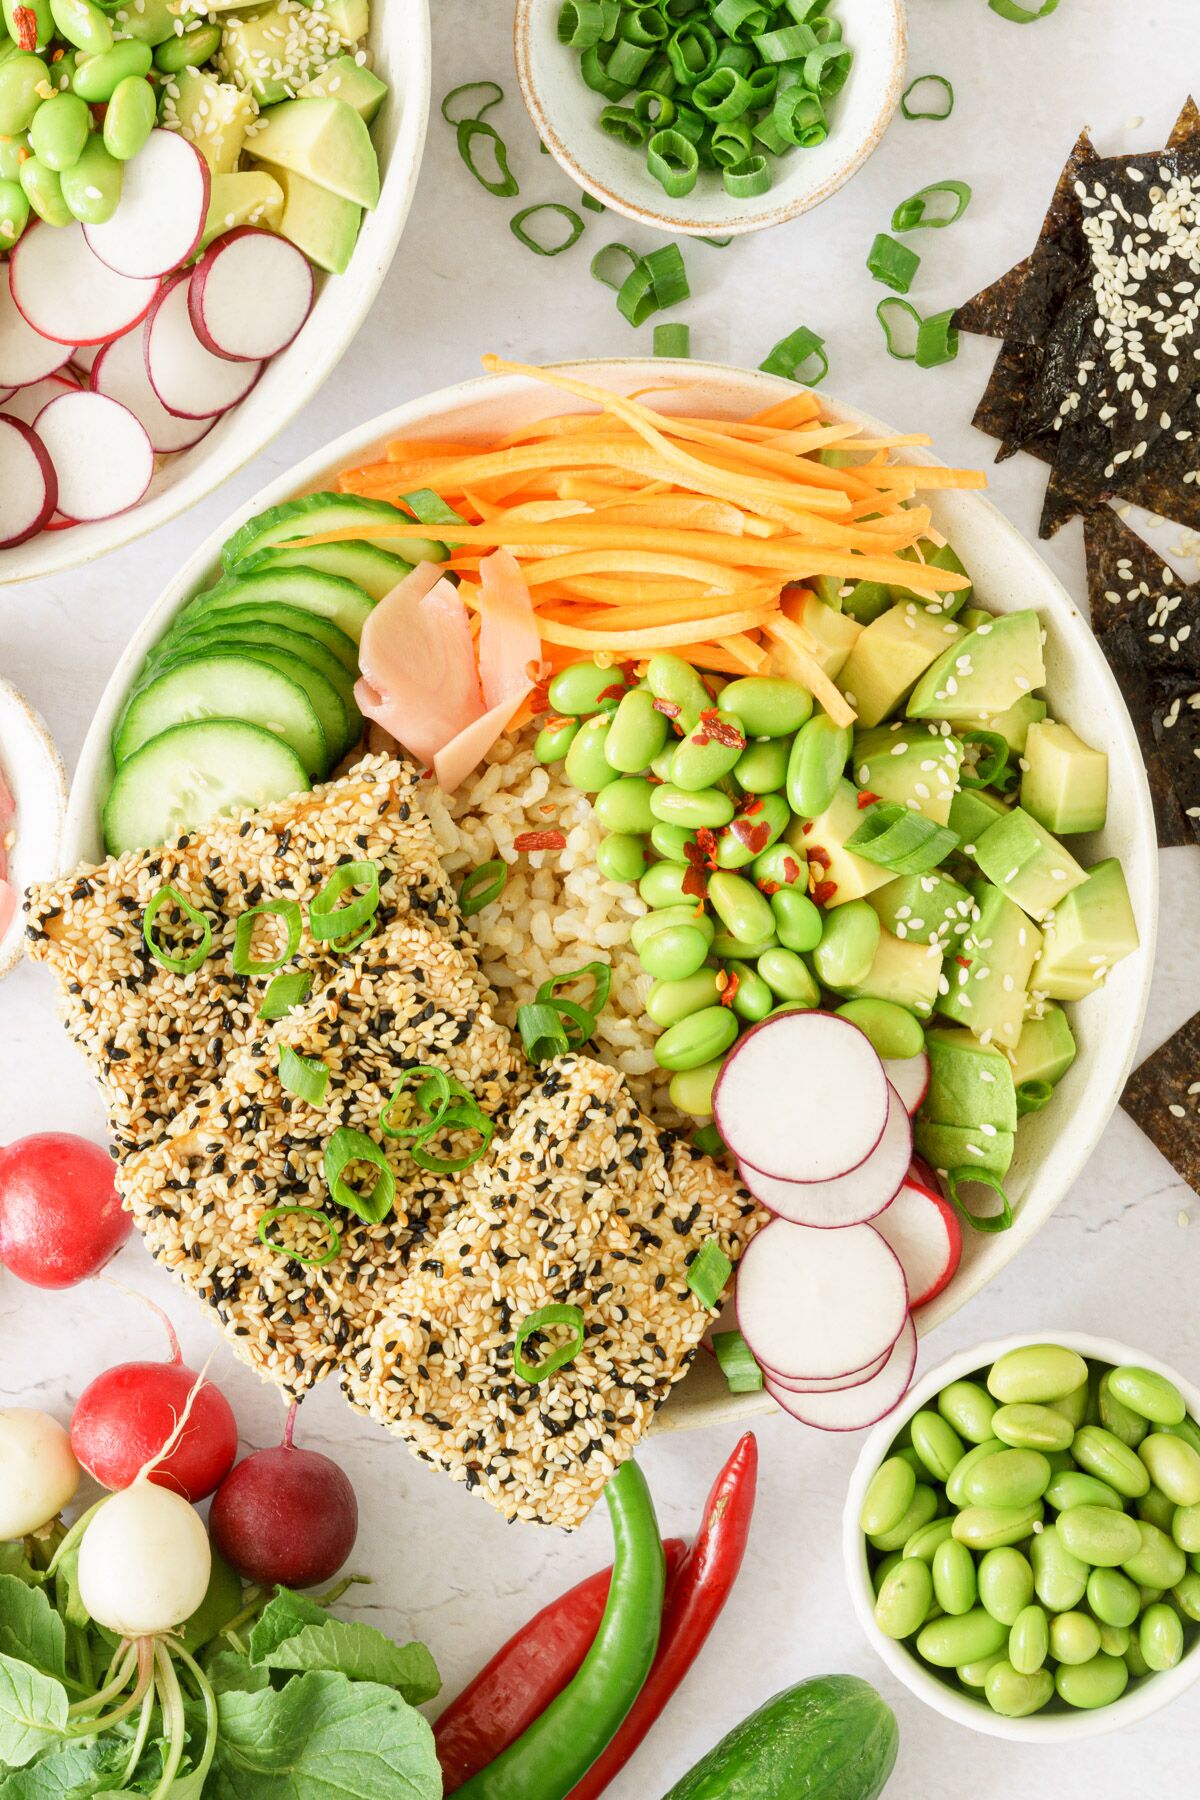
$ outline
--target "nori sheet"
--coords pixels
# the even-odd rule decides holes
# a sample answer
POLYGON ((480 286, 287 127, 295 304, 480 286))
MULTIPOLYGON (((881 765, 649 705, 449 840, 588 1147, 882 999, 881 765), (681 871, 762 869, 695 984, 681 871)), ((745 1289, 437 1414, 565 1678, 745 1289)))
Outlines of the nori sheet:
POLYGON ((1136 1069, 1123 1090, 1122 1107, 1186 1183, 1200 1196, 1200 1013, 1196 1014, 1136 1069))
POLYGON ((1196 840, 1200 843, 1200 679, 1177 682, 1161 692, 1154 708, 1152 723, 1156 741, 1187 823, 1196 840))

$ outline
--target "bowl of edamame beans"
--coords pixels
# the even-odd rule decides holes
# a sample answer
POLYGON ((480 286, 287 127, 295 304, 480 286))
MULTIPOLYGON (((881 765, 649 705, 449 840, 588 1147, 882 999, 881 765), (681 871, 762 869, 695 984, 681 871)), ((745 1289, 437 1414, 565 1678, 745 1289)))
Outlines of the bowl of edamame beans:
POLYGON ((852 1602, 871 1643, 895 1675, 920 1699, 954 1721, 991 1735, 1043 1744, 1105 1733, 1133 1724, 1178 1697, 1200 1675, 1200 1391, 1161 1361, 1128 1345, 1073 1332, 1048 1332, 1041 1338, 1015 1337, 976 1346, 930 1371, 867 1440, 851 1480, 844 1514, 843 1545, 852 1602))

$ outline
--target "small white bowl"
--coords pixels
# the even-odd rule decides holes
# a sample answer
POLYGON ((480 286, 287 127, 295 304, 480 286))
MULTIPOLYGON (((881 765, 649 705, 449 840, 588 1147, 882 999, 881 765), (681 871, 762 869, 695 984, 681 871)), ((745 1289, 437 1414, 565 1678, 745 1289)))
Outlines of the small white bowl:
POLYGON ((907 60, 907 19, 901 0, 842 0, 847 45, 855 52, 848 81, 831 104, 831 131, 823 144, 772 160, 772 186, 761 196, 736 200, 726 192, 718 172, 702 170, 696 186, 683 199, 671 200, 647 169, 645 153, 610 138, 599 126, 599 114, 606 101, 586 86, 580 72, 578 52, 559 42, 556 28, 562 0, 517 0, 514 43, 517 72, 524 102, 545 145, 571 179, 610 209, 659 230, 694 235, 740 235, 784 222, 818 205, 851 178, 878 146, 899 104, 907 60))
MULTIPOLYGON (((0 770, 16 802, 15 842, 8 856, 8 878, 19 894, 32 882, 52 878, 57 869, 67 801, 67 779, 63 762, 43 720, 14 686, 0 677, 0 770)), ((19 963, 24 952, 24 916, 20 906, 0 940, 0 979, 19 963)))
POLYGON ((1049 1329, 986 1342, 950 1358, 915 1383, 899 1406, 873 1428, 862 1449, 850 1481, 843 1517, 843 1551, 852 1606, 869 1642, 894 1675, 921 1701, 957 1724, 993 1737, 1041 1744, 1058 1743, 1103 1735, 1135 1724, 1169 1704, 1200 1679, 1200 1636, 1193 1642, 1175 1669, 1144 1677, 1113 1704, 1093 1711, 1044 1712, 1018 1719, 999 1716, 981 1699, 977 1701, 938 1678, 907 1644, 886 1637, 874 1619, 874 1596, 859 1515, 866 1488, 900 1430, 948 1384, 983 1368, 1008 1351, 1032 1343, 1055 1343, 1075 1350, 1083 1357, 1110 1365, 1135 1364, 1165 1376, 1181 1391, 1191 1416, 1200 1420, 1200 1391, 1173 1368, 1141 1350, 1110 1339, 1074 1332, 1049 1329))

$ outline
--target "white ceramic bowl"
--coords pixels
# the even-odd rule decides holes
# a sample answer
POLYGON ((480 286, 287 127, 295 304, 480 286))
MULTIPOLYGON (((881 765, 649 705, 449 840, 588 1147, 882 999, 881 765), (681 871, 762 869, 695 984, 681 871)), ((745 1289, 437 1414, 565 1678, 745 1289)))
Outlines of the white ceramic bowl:
POLYGON ((138 506, 113 518, 41 534, 16 547, 0 551, 0 584, 50 575, 91 561, 140 537, 195 505, 253 458, 291 421, 329 376, 349 346, 370 309, 394 257, 416 187, 428 122, 431 69, 429 0, 377 0, 371 10, 370 44, 376 70, 389 87, 389 96, 372 130, 383 178, 379 204, 366 215, 349 267, 340 277, 317 273, 317 302, 293 344, 269 362, 255 389, 190 450, 160 459, 146 497, 138 506))
POLYGON ((1109 1339, 1073 1332, 1050 1329, 986 1342, 951 1358, 916 1382, 899 1406, 873 1428, 862 1449, 850 1481, 843 1517, 843 1551, 853 1609, 871 1644, 890 1670, 916 1697, 956 1723, 991 1736, 1017 1741, 1049 1744, 1102 1735, 1138 1723, 1175 1699, 1200 1678, 1200 1638, 1195 1639, 1176 1668, 1143 1678, 1112 1705, 1092 1711, 1048 1711, 1017 1719, 1006 1718, 936 1676, 907 1645, 889 1638, 876 1626, 865 1540, 857 1522, 866 1488, 900 1429, 946 1385, 986 1367, 1005 1352, 1030 1343, 1055 1343, 1078 1351, 1083 1357, 1111 1365, 1135 1364, 1163 1374, 1182 1392, 1192 1418, 1200 1420, 1200 1391, 1174 1369, 1143 1351, 1109 1339))
MULTIPOLYGON (((1114 968, 1103 988, 1071 1012, 1079 1053, 1052 1105, 1023 1121, 1008 1189, 1017 1209, 1014 1227, 1004 1234, 968 1234, 962 1266, 948 1288, 916 1316, 925 1333, 981 1289, 1041 1228, 1081 1171, 1117 1102, 1134 1054, 1149 987, 1157 906, 1157 852, 1152 808, 1140 751, 1120 692, 1087 624, 1036 552, 978 492, 933 492, 934 522, 952 540, 974 578, 979 602, 1001 612, 1034 605, 1046 623, 1048 691, 1055 712, 1110 757, 1109 823, 1085 846, 1085 862, 1113 854, 1123 861, 1141 938, 1140 950, 1114 968)), ((448 437, 485 440, 541 416, 581 408, 569 396, 522 376, 483 377, 405 404, 353 430, 266 487, 204 542, 144 618, 112 675, 85 743, 73 787, 64 844, 64 866, 102 855, 98 811, 110 777, 109 734, 143 657, 191 595, 218 574, 220 546, 243 519, 285 499, 331 485, 340 469, 381 457, 390 438, 448 437)), ((664 409, 739 418, 796 391, 776 377, 693 361, 629 359, 565 365, 573 374, 625 393, 678 381, 660 397, 664 409)), ((730 1396, 712 1360, 704 1355, 663 1418, 668 1423, 708 1423, 774 1409, 765 1396, 730 1396)), ((822 405, 834 420, 852 420, 873 436, 893 429, 822 394, 822 405)), ((903 453, 922 462, 936 462, 928 451, 903 453)))
POLYGON ((695 188, 683 198, 672 201, 647 169, 645 153, 620 143, 601 131, 597 118, 606 101, 586 86, 579 71, 579 53, 559 43, 556 27, 562 0, 517 0, 514 44, 518 77, 525 104, 545 145, 571 179, 612 210, 664 231, 696 235, 739 235, 783 222, 816 206, 848 181, 878 146, 896 110, 902 90, 907 56, 907 20, 902 0, 841 0, 846 41, 855 51, 848 82, 831 105, 831 131, 823 144, 771 161, 773 184, 763 196, 739 200, 727 194, 719 173, 702 170, 695 188))
MULTIPOLYGON (((58 866, 67 798, 67 779, 62 760, 43 720, 14 686, 0 677, 0 771, 16 803, 15 843, 8 857, 8 878, 19 893, 31 882, 51 878, 58 866)), ((0 978, 11 971, 22 958, 24 946, 24 918, 20 907, 0 939, 0 978)))

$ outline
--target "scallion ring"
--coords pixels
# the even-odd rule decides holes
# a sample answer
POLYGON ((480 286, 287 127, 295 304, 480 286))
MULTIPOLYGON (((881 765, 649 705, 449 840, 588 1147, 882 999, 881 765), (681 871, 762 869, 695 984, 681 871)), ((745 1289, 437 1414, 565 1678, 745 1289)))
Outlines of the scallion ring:
POLYGON ((959 773, 959 786, 966 789, 981 789, 991 786, 1006 768, 1009 752, 1008 742, 1001 734, 982 729, 963 729, 958 734, 962 743, 979 745, 985 752, 972 767, 964 763, 959 773))
POLYGON ((875 237, 865 265, 875 279, 900 294, 908 293, 921 262, 919 254, 886 233, 879 233, 875 237))
POLYGON ((152 897, 143 914, 142 931, 145 944, 152 958, 163 967, 174 974, 190 974, 200 968, 210 954, 213 935, 211 922, 204 914, 192 906, 176 888, 166 884, 152 897), (159 943, 154 933, 154 925, 161 910, 169 904, 177 908, 199 933, 199 943, 184 957, 175 957, 159 943))
POLYGON ((685 359, 690 357, 690 327, 684 322, 666 322, 658 324, 654 327, 653 344, 653 353, 656 357, 685 359))
POLYGON ((917 336, 921 325, 921 319, 915 308, 906 300, 896 297, 888 297, 880 301, 876 309, 876 315, 884 331, 886 346, 889 355, 898 360, 915 360, 917 336), (897 347, 898 340, 895 334, 897 326, 893 324, 893 316, 896 312, 902 314, 910 324, 912 348, 905 351, 897 347))
POLYGON ((757 35, 753 41, 763 61, 774 64, 791 63, 803 58, 814 46, 816 39, 810 28, 804 24, 794 24, 757 35))
POLYGON ((334 1202, 370 1223, 379 1223, 388 1216, 394 1200, 395 1180, 382 1150, 365 1133, 349 1127, 338 1127, 327 1141, 323 1162, 324 1179, 334 1202), (357 1163, 368 1164, 377 1171, 377 1179, 368 1193, 361 1193, 345 1178, 344 1170, 357 1163))
POLYGON ((829 362, 824 347, 825 340, 809 328, 802 326, 778 341, 759 366, 761 370, 813 387, 820 384, 828 372, 829 362), (818 359, 820 366, 815 374, 803 375, 804 365, 814 358, 818 359))
POLYGON ((904 118, 911 121, 941 121, 948 118, 953 111, 955 98, 953 85, 947 78, 938 74, 921 75, 909 84, 901 100, 901 111, 904 118), (944 90, 944 110, 918 109, 910 104, 911 99, 925 84, 931 84, 944 90))
POLYGON ((1013 1222, 1012 1209, 1001 1180, 990 1171, 965 1166, 946 1172, 946 1179, 952 1203, 965 1221, 976 1231, 991 1234, 1009 1229, 1013 1222), (1000 1211, 992 1214, 977 1214, 968 1207, 959 1192, 960 1187, 972 1184, 986 1186, 998 1195, 1001 1203, 1000 1211))
POLYGON ((344 947, 345 940, 373 922, 379 906, 379 867, 373 860, 364 859, 337 865, 310 905, 309 928, 314 938, 344 947), (343 906, 339 903, 345 894, 357 886, 366 889, 343 906))
POLYGON ((702 236, 700 240, 714 248, 723 249, 732 244, 734 240, 733 236, 729 236, 722 238, 707 236, 702 236))
POLYGON ((990 9, 1009 22, 1025 23, 1034 22, 1051 14, 1057 9, 1060 0, 1043 0, 1043 4, 1036 10, 1019 3, 1019 0, 989 0, 990 9))
POLYGON ((570 206, 556 202, 547 202, 530 206, 517 213, 510 221, 510 229, 520 242, 536 254, 549 257, 558 255, 572 247, 582 235, 585 228, 584 221, 570 206), (525 229, 525 222, 535 216, 546 213, 555 213, 567 220, 569 233, 561 242, 549 245, 541 243, 525 229))
POLYGON ((612 969, 610 963, 597 959, 568 972, 551 977, 539 987, 536 996, 537 1004, 552 1001, 558 990, 584 980, 590 981, 593 987, 588 1009, 597 1014, 601 1012, 607 1003, 611 991, 612 969))
POLYGON ((665 129, 671 125, 676 115, 676 106, 671 98, 651 90, 644 90, 638 93, 633 103, 633 110, 637 118, 650 130, 665 129))
POLYGON ((761 0, 719 0, 712 10, 712 23, 736 44, 749 43, 752 39, 766 30, 772 9, 761 4, 761 0))
POLYGON ((306 1266, 318 1268, 326 1266, 338 1256, 341 1246, 340 1234, 333 1219, 321 1209, 298 1206, 283 1206, 267 1209, 260 1217, 257 1230, 258 1239, 265 1247, 278 1251, 292 1261, 306 1266), (278 1219, 300 1218, 310 1223, 320 1222, 326 1230, 329 1241, 329 1249, 322 1256, 309 1256, 272 1237, 269 1229, 278 1219))
MULTIPOLYGON (((793 146, 812 148, 823 142, 828 135, 828 122, 820 97, 797 83, 777 93, 769 120, 763 124, 774 130, 783 141, 785 147, 793 146)), ((756 134, 763 143, 768 142, 760 129, 756 134)))
POLYGON ((624 105, 610 104, 601 109, 599 119, 600 129, 607 135, 632 148, 639 148, 646 143, 651 130, 648 124, 638 117, 633 108, 624 105))
POLYGON ((543 1382, 573 1361, 582 1348, 584 1340, 584 1317, 582 1309, 575 1304, 557 1303, 544 1306, 527 1315, 517 1329, 513 1351, 513 1369, 518 1378, 533 1385, 543 1382), (523 1354, 524 1345, 536 1334, 542 1334, 552 1327, 564 1327, 571 1333, 566 1343, 548 1352, 544 1359, 535 1364, 527 1361, 523 1354))
POLYGON ((557 34, 559 42, 571 48, 585 49, 600 42, 605 35, 606 13, 599 0, 564 0, 557 21, 557 34))
POLYGON ((737 199, 745 199, 757 197, 767 191, 772 183, 766 158, 759 154, 752 154, 722 170, 723 185, 730 196, 737 199))
POLYGON ((752 155, 754 142, 751 128, 745 119, 721 122, 714 125, 709 142, 710 153, 717 165, 723 169, 734 167, 752 155))
POLYGON ((329 1069, 320 1059, 303 1057, 286 1044, 279 1044, 278 1073, 281 1085, 289 1092, 315 1108, 324 1102, 329 1080, 329 1069))
POLYGON ((716 66, 719 50, 715 36, 707 26, 688 16, 667 41, 666 54, 673 72, 681 86, 693 87, 711 73, 716 66))
POLYGON ((585 84, 594 92, 611 101, 621 101, 628 90, 628 84, 608 77, 605 61, 601 56, 599 45, 594 45, 583 51, 580 62, 580 71, 585 84))
POLYGON ((804 62, 804 84, 823 101, 831 99, 839 93, 847 80, 853 59, 853 50, 836 39, 830 38, 819 42, 816 48, 808 52, 804 62))
POLYGON ((713 121, 727 121, 739 118, 753 105, 753 92, 746 78, 729 65, 719 65, 692 89, 692 103, 705 117, 713 121))
POLYGON ((918 367, 929 368, 948 363, 957 357, 959 346, 959 333, 953 322, 955 309, 948 309, 942 312, 922 319, 918 329, 915 353, 915 360, 918 367))
POLYGON ((763 1385, 762 1371, 740 1331, 732 1330, 712 1335, 711 1345, 731 1393, 761 1392, 763 1385))
POLYGON ((661 185, 668 198, 677 199, 685 196, 695 187, 699 172, 699 154, 694 143, 676 125, 655 131, 647 143, 647 165, 649 172, 661 185))
POLYGON ((379 1117, 379 1127, 388 1137, 421 1140, 435 1130, 451 1104, 452 1092, 451 1079, 442 1068, 431 1065, 413 1065, 403 1071, 379 1117), (419 1079, 420 1083, 415 1096, 408 1096, 427 1115, 419 1124, 397 1124, 391 1116, 411 1083, 419 1079))
POLYGON ((1049 1082, 1039 1079, 1031 1079, 1017 1085, 1015 1091, 1018 1116, 1041 1110, 1052 1098, 1053 1088, 1049 1082))
POLYGON ((278 1020, 308 999, 312 985, 311 973, 304 972, 275 976, 266 989, 259 1011, 259 1017, 265 1020, 278 1020))
POLYGON ((898 204, 892 216, 891 230, 902 232, 920 228, 939 229, 950 226, 963 216, 972 196, 971 186, 959 180, 945 180, 930 184, 898 204), (954 210, 944 215, 930 213, 929 204, 935 197, 943 194, 950 195, 954 202, 954 210))
POLYGON ((416 1142, 410 1153, 413 1161, 420 1167, 430 1173, 445 1175, 460 1173, 480 1159, 487 1151, 495 1130, 494 1123, 470 1097, 458 1104, 454 1104, 439 1119, 434 1131, 416 1142), (480 1137, 480 1143, 475 1149, 458 1157, 440 1157, 432 1155, 425 1147, 429 1137, 450 1131, 476 1131, 480 1137))
POLYGON ((456 128, 459 154, 471 174, 491 194, 498 197, 513 197, 519 193, 519 185, 509 168, 507 160, 507 146, 493 127, 481 118, 460 120, 456 128), (498 173, 494 179, 487 176, 475 163, 475 139, 484 139, 492 144, 498 173))
POLYGON ((508 867, 500 858, 493 858, 471 870, 464 879, 459 890, 459 906, 464 917, 473 916, 501 897, 507 882, 508 867))
POLYGON ((922 874, 938 866, 959 843, 958 835, 927 816, 894 802, 877 801, 867 806, 856 829, 846 840, 846 848, 871 863, 899 874, 922 874))
POLYGON ((566 1053, 570 1047, 567 1033, 557 1009, 549 1004, 526 1003, 519 1007, 517 1013, 517 1024, 527 1059, 535 1065, 566 1053))
POLYGON ((605 204, 590 193, 584 192, 581 197, 581 203, 585 209, 593 212, 602 213, 607 210, 605 204))
POLYGON ((427 525, 465 525, 469 522, 459 513, 451 507, 433 489, 423 488, 400 495, 400 504, 409 511, 418 522, 427 525))
POLYGON ((299 903, 290 899, 278 899, 264 902, 241 913, 237 921, 231 960, 235 973, 244 976, 255 976, 273 973, 294 957, 299 946, 302 929, 302 918, 299 903), (251 954, 256 919, 263 916, 277 916, 285 922, 287 936, 284 947, 277 957, 266 960, 255 960, 251 954))
POLYGON ((642 260, 639 254, 623 243, 615 242, 601 248, 593 257, 589 266, 593 277, 615 291, 619 292, 630 271, 636 269, 642 260), (619 256, 626 259, 631 269, 619 276, 612 268, 613 260, 619 256))
POLYGON ((481 119, 504 99, 504 91, 500 85, 489 79, 461 84, 448 92, 441 102, 441 115, 446 122, 455 127, 464 121, 481 119), (478 91, 489 91, 492 97, 472 114, 453 116, 449 110, 451 103, 460 96, 478 91))
POLYGON ((705 1307, 712 1309, 718 1305, 722 1293, 732 1274, 732 1263, 716 1241, 709 1239, 692 1259, 687 1271, 686 1284, 705 1307))

